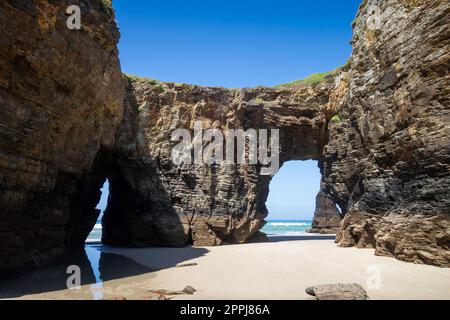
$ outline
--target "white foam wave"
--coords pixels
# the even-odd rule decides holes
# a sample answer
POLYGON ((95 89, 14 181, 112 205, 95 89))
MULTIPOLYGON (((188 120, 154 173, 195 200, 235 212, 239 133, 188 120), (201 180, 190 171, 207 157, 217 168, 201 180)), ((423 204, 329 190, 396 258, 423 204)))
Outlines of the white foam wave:
POLYGON ((266 226, 308 226, 311 225, 307 223, 293 222, 270 222, 266 224, 268 225, 266 226))
POLYGON ((95 224, 94 229, 102 229, 102 225, 100 224, 95 224))

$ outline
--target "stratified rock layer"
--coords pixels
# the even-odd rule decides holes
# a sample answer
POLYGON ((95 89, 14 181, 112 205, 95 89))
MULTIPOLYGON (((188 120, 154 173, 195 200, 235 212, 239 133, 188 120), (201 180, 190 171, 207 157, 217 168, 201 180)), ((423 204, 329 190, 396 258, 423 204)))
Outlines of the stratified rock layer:
POLYGON ((82 30, 69 30, 66 26, 66 10, 73 1, 53 1, 3 0, 0 4, 0 274, 19 272, 21 267, 47 265, 76 243, 84 244, 85 237, 92 228, 98 214, 95 209, 100 190, 85 181, 93 180, 91 168, 100 149, 111 149, 115 143, 114 136, 123 113, 123 88, 117 54, 116 44, 119 36, 111 9, 103 5, 102 1, 82 1, 82 30))
POLYGON ((47 265, 66 252, 80 250, 99 213, 95 208, 100 196, 100 188, 107 177, 110 182, 110 195, 103 223, 103 243, 126 246, 173 245, 219 245, 225 242, 239 243, 264 237, 259 231, 267 214, 266 203, 271 177, 260 174, 261 165, 186 165, 178 168, 171 160, 173 130, 182 128, 192 130, 196 121, 201 121, 203 129, 280 129, 280 165, 289 160, 319 159, 329 208, 338 203, 344 216, 336 239, 340 246, 374 247, 377 254, 393 256, 404 261, 450 266, 450 168, 449 59, 448 0, 396 0, 388 1, 364 0, 355 21, 351 64, 332 80, 317 85, 283 89, 266 88, 244 89, 210 88, 126 78, 121 77, 116 45, 119 36, 112 12, 106 1, 85 0, 81 2, 82 30, 69 30, 66 25, 68 1, 3 0, 0 4, 0 277, 26 268, 47 265))
POLYGON ((189 242, 198 245, 218 245, 226 242, 241 243, 247 241, 263 226, 267 211, 265 204, 271 176, 261 175, 261 165, 215 165, 195 164, 175 166, 171 158, 172 149, 177 143, 171 141, 172 132, 176 129, 187 129, 193 133, 195 122, 200 121, 204 130, 214 128, 225 134, 227 129, 280 129, 280 166, 284 161, 293 160, 319 159, 325 137, 326 117, 324 108, 327 103, 330 86, 326 84, 312 88, 303 88, 290 90, 266 88, 242 89, 207 88, 182 84, 166 84, 143 79, 128 78, 124 120, 119 131, 115 151, 121 177, 120 181, 111 180, 112 191, 116 186, 127 186, 117 196, 112 192, 112 203, 108 208, 103 221, 104 227, 103 241, 109 244, 138 246, 159 245, 184 245, 189 242))
POLYGON ((448 1, 435 0, 419 1, 378 1, 367 0, 360 9, 354 27, 352 64, 350 73, 347 77, 348 91, 331 99, 330 108, 342 121, 330 122, 328 129, 329 140, 324 149, 324 179, 335 199, 346 212, 337 240, 340 246, 376 247, 376 254, 393 256, 404 261, 450 266, 450 165, 449 56, 448 1))
POLYGON ((312 228, 307 232, 314 233, 335 233, 338 229, 341 221, 341 217, 336 205, 329 191, 325 186, 322 180, 321 184, 321 188, 316 198, 316 207, 312 223, 312 228))

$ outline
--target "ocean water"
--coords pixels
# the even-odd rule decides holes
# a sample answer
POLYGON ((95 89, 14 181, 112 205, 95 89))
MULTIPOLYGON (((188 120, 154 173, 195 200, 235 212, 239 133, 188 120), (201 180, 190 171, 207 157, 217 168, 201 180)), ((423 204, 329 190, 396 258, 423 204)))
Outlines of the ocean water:
MULTIPOLYGON (((269 220, 266 224, 261 231, 269 235, 301 235, 305 234, 307 229, 311 228, 312 220, 269 220)), ((98 221, 88 238, 88 241, 100 241, 102 232, 102 227, 100 221, 98 221)))
POLYGON ((101 241, 102 232, 102 228, 101 221, 97 221, 93 229, 89 235, 87 239, 89 241, 101 241))
POLYGON ((310 229, 312 224, 312 220, 268 220, 266 225, 260 230, 268 235, 302 235, 306 233, 306 230, 310 229))

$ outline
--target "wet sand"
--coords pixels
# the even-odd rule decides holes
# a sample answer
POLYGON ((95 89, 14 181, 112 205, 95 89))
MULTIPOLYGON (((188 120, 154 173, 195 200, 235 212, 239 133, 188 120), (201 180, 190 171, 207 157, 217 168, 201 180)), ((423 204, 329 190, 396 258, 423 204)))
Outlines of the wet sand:
POLYGON ((194 295, 178 295, 173 299, 312 299, 305 292, 306 286, 330 283, 359 283, 366 289, 371 299, 450 299, 450 269, 402 262, 392 258, 375 256, 372 249, 338 248, 330 236, 306 236, 304 237, 273 237, 271 243, 261 243, 199 248, 159 248, 131 249, 104 247, 95 248, 98 252, 102 251, 102 256, 99 266, 92 264, 92 270, 97 279, 103 279, 102 283, 85 284, 79 289, 65 289, 39 293, 20 294, 14 298, 25 299, 95 299, 121 297, 129 299, 144 299, 151 296, 149 290, 163 289, 178 291, 191 284, 197 291, 194 295), (181 264, 189 266, 176 267, 181 264))

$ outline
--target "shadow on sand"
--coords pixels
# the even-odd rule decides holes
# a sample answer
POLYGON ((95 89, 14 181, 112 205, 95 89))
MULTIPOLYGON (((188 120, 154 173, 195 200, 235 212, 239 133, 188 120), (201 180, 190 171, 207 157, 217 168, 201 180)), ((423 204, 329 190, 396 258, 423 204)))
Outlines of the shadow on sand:
MULTIPOLYGON (((136 276, 176 266, 188 261, 202 256, 208 253, 207 249, 194 247, 172 248, 153 247, 149 248, 124 248, 90 244, 85 247, 85 251, 81 254, 67 257, 59 263, 53 266, 40 269, 24 274, 18 278, 11 280, 0 281, 0 299, 16 298, 26 295, 49 292, 67 289, 67 281, 73 273, 67 273, 67 268, 74 265, 80 267, 81 285, 90 285, 107 281, 136 276)), ((320 240, 335 240, 335 235, 280 236, 276 235, 268 235, 269 242, 274 242, 320 240)))
POLYGON ((173 267, 185 261, 200 257, 209 251, 202 248, 158 248, 136 249, 115 248, 99 245, 88 245, 83 253, 78 255, 68 256, 64 260, 53 266, 35 270, 24 274, 16 279, 0 281, 0 299, 16 298, 26 295, 49 292, 67 289, 67 282, 69 278, 74 273, 67 273, 67 267, 76 265, 80 268, 80 278, 81 285, 89 285, 107 281, 130 277, 153 272, 161 269, 173 267))

